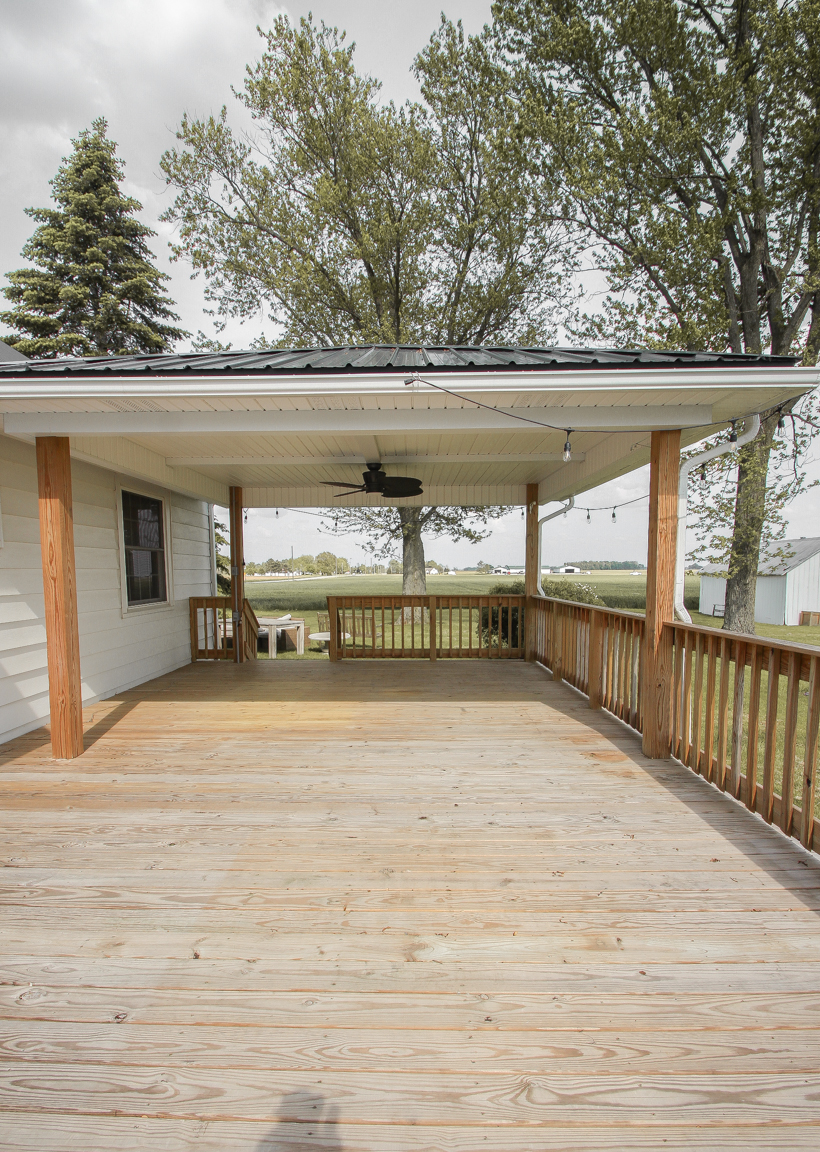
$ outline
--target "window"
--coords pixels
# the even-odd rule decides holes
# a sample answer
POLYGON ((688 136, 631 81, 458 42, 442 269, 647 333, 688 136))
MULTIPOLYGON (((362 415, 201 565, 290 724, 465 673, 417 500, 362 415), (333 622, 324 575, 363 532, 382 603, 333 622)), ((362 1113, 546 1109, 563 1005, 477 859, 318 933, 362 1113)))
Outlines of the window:
POLYGON ((122 490, 123 531, 128 606, 150 603, 165 602, 167 598, 166 585, 166 575, 162 501, 122 490))

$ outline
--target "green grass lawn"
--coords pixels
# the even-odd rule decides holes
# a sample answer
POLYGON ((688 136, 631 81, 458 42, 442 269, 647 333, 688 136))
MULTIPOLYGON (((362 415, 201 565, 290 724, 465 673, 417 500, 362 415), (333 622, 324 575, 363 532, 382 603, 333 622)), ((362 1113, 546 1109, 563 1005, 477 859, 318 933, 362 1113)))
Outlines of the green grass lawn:
MULTIPOLYGON (((401 594, 402 575, 356 575, 321 579, 267 580, 254 579, 246 581, 246 594, 257 614, 290 614, 305 618, 307 630, 317 631, 317 612, 326 610, 327 595, 349 595, 397 596, 401 594)), ((571 575, 548 577, 567 583, 567 599, 572 599, 572 584, 579 582, 592 586, 609 607, 641 612, 645 610, 646 590, 645 575, 631 576, 621 571, 611 571, 581 576, 571 575)), ((521 578, 460 573, 455 576, 430 576, 427 581, 428 593, 436 595, 485 595, 491 586, 500 584, 511 585, 521 578)), ((820 627, 781 626, 760 624, 755 627, 757 636, 820 646, 820 627)), ((694 623, 717 629, 722 627, 722 619, 701 615, 692 609, 698 599, 699 577, 687 577, 685 595, 694 623)), ((305 652, 312 658, 318 658, 319 652, 305 652)), ((286 658, 295 658, 295 654, 287 654, 286 658)))
MULTIPOLYGON (((267 580, 254 579, 246 581, 246 594, 256 611, 289 611, 302 616, 306 610, 319 611, 325 608, 327 595, 401 595, 402 575, 392 575, 357 575, 321 579, 267 580)), ((579 582, 590 585, 610 607, 637 610, 644 609, 646 592, 645 575, 632 576, 622 571, 592 573, 587 576, 559 575, 544 578, 566 582, 570 599, 572 585, 579 582)), ((521 577, 506 577, 459 572, 456 576, 430 576, 427 581, 428 593, 436 595, 471 595, 486 594, 489 588, 498 584, 511 585, 521 577)), ((688 577, 685 596, 693 603, 697 602, 699 582, 697 577, 688 577)))

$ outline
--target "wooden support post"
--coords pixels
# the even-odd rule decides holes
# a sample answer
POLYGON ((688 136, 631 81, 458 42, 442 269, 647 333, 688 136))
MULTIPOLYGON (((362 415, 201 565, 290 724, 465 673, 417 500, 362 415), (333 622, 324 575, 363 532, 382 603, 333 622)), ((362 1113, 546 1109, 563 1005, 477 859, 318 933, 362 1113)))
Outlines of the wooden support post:
POLYGON ((601 709, 603 700, 603 657, 604 623, 603 613, 590 607, 589 638, 588 687, 589 688, 588 703, 590 709, 601 709))
POLYGON ((531 598, 538 595, 540 559, 538 552, 538 484, 526 484, 526 533, 525 556, 525 589, 526 599, 524 609, 524 637, 525 659, 529 661, 535 661, 535 612, 531 605, 531 598))
POLYGON ((229 498, 231 586, 232 627, 234 663, 242 663, 245 659, 243 630, 244 582, 243 494, 242 487, 231 486, 229 498))
POLYGON ((328 647, 329 653, 329 659, 334 662, 340 660, 339 622, 338 615, 337 600, 335 596, 328 596, 327 599, 329 622, 329 628, 330 638, 328 647))
POLYGON ((437 622, 436 618, 437 606, 436 596, 432 595, 429 598, 429 659, 434 662, 437 657, 437 622))
POLYGON ((644 696, 643 707, 644 720, 643 751, 648 757, 665 758, 671 757, 672 725, 672 629, 664 629, 664 624, 673 620, 677 523, 677 511, 680 453, 680 430, 654 431, 651 437, 651 456, 647 577, 647 594, 643 685, 644 696))
POLYGON ((70 449, 69 437, 46 436, 36 438, 40 530, 46 629, 52 753, 58 760, 78 757, 83 751, 82 705, 73 525, 70 449))

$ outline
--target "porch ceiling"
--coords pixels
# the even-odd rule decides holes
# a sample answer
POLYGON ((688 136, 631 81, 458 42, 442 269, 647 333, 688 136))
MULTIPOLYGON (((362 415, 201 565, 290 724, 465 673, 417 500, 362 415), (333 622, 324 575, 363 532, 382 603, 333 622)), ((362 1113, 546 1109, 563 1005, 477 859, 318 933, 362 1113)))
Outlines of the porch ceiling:
MULTIPOLYGON (((471 363, 406 366, 407 359, 382 348, 394 361, 363 369, 364 353, 344 364, 327 362, 322 370, 294 362, 295 353, 267 353, 266 367, 259 367, 259 354, 147 358, 118 361, 29 362, 1 367, 0 404, 6 433, 26 439, 42 434, 70 435, 73 455, 216 502, 226 502, 229 485, 243 486, 245 506, 325 506, 335 498, 323 480, 358 480, 364 463, 380 460, 388 472, 418 476, 425 494, 407 503, 472 504, 523 504, 527 483, 538 483, 541 504, 577 494, 647 463, 651 430, 680 427, 687 445, 730 420, 773 407, 817 385, 818 371, 793 367, 783 358, 591 352, 568 368, 566 352, 507 350, 474 350, 471 363), (565 465, 561 456, 566 428, 572 428, 573 460, 565 465), (405 382, 415 369, 429 374, 411 388, 405 382), (479 352, 497 360, 475 367, 479 352), (502 353, 525 361, 499 365, 502 353)), ((381 503, 381 497, 345 496, 347 504, 381 503)), ((425 350, 410 349, 417 360, 425 350)))

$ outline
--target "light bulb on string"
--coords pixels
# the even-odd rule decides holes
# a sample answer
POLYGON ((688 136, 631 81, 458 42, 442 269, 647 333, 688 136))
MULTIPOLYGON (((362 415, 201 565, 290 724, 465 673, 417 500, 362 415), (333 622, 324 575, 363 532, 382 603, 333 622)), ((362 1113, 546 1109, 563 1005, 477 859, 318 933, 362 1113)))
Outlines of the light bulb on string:
POLYGON ((571 429, 566 429, 566 439, 563 450, 563 462, 570 462, 572 458, 572 452, 570 439, 571 429))
POLYGON ((247 524, 248 522, 248 511, 246 508, 244 511, 244 523, 247 524))
POLYGON ((736 425, 737 421, 733 419, 730 422, 731 428, 729 436, 729 443, 736 443, 738 439, 736 429, 736 425))
POLYGON ((612 522, 616 524, 616 509, 613 507, 611 518, 612 522))
POLYGON ((587 515, 586 519, 587 523, 591 525, 591 520, 590 509, 587 509, 587 515))
POLYGON ((785 420, 782 411, 780 411, 778 417, 777 426, 778 430, 783 430, 785 427, 785 420))

